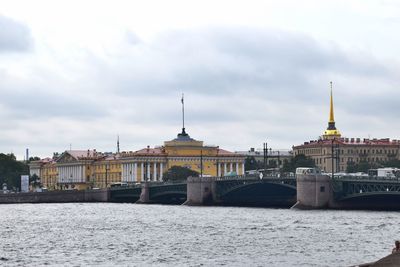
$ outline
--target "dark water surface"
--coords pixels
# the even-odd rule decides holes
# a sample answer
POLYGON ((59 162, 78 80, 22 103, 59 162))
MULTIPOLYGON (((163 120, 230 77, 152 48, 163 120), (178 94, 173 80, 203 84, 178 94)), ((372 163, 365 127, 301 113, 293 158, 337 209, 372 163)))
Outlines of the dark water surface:
POLYGON ((352 211, 301 211, 281 209, 218 207, 199 207, 98 203, 71 203, 69 204, 34 204, 0 205, 0 266, 188 266, 346 266, 376 260, 389 254, 395 239, 400 239, 400 212, 352 211))

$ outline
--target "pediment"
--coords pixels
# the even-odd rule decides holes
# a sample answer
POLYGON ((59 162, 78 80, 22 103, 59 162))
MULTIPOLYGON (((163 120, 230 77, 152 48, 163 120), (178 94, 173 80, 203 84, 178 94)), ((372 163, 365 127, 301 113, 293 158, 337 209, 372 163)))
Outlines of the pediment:
POLYGON ((77 162, 77 159, 70 155, 70 154, 66 152, 62 154, 60 158, 58 158, 57 163, 66 163, 77 162))

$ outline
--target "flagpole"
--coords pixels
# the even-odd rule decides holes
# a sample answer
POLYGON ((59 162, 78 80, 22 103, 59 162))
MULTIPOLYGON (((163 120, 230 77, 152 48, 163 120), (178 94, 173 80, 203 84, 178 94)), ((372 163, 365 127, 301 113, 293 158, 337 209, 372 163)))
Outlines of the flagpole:
POLYGON ((182 117, 183 129, 183 133, 185 128, 184 121, 184 95, 182 92, 182 97, 181 101, 182 105, 182 117))

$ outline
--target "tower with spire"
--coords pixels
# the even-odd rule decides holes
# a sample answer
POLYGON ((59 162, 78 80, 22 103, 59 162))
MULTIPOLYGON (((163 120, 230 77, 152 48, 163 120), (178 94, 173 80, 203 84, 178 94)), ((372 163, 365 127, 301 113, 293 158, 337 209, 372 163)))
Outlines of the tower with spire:
POLYGON ((336 127, 335 125, 334 114, 333 95, 332 84, 332 80, 330 83, 330 90, 331 88, 330 95, 330 111, 328 124, 328 128, 324 131, 323 138, 324 140, 328 140, 337 139, 341 137, 341 135, 339 131, 336 127))

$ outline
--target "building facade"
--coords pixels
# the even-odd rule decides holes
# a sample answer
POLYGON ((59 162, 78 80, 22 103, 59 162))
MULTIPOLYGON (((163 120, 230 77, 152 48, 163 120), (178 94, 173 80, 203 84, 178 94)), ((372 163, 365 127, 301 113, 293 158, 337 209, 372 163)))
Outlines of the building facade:
POLYGON ((348 138, 342 137, 340 131, 335 127, 334 110, 332 90, 331 89, 330 102, 330 110, 328 126, 319 140, 312 140, 301 145, 295 146, 293 148, 294 155, 303 154, 313 159, 316 165, 322 170, 326 172, 345 172, 350 164, 363 162, 376 163, 385 162, 396 159, 400 159, 400 140, 391 140, 388 138, 381 139, 359 138, 348 138))
POLYGON ((66 151, 60 155, 55 155, 51 160, 50 158, 29 163, 31 175, 35 174, 39 176, 44 187, 50 190, 57 190, 73 189, 82 190, 90 188, 105 188, 116 182, 131 183, 140 183, 144 181, 163 181, 164 173, 173 166, 184 167, 195 171, 204 176, 220 176, 240 174, 245 174, 245 156, 221 149, 217 146, 205 146, 203 142, 190 138, 183 128, 176 138, 170 141, 165 141, 164 145, 152 148, 148 147, 137 151, 110 153, 101 153, 94 150, 74 150, 66 151))
POLYGON ((268 168, 278 168, 278 169, 282 168, 284 163, 290 161, 293 157, 293 152, 289 150, 274 150, 270 148, 265 150, 260 148, 256 149, 255 148, 251 148, 247 151, 240 151, 234 152, 243 155, 247 158, 250 157, 254 157, 254 158, 257 162, 258 166, 262 166, 263 167, 259 167, 263 169, 268 168), (264 168, 264 164, 266 165, 264 168))
POLYGON ((206 146, 200 141, 190 138, 183 128, 176 138, 170 141, 165 141, 163 146, 156 147, 152 148, 148 147, 134 152, 122 152, 120 156, 122 165, 122 182, 163 181, 163 174, 173 166, 178 166, 187 168, 197 172, 204 176, 224 176, 230 174, 244 174, 244 155, 238 154, 224 150, 216 146, 206 146))

